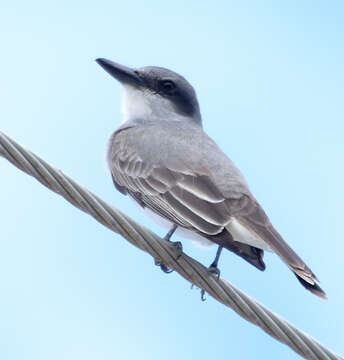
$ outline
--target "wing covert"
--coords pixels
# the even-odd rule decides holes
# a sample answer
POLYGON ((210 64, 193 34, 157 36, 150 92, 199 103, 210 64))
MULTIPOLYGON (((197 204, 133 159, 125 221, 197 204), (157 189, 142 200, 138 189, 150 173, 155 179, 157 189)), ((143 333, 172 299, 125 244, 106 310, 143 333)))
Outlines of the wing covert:
POLYGON ((230 214, 227 201, 221 192, 211 179, 210 172, 204 165, 200 170, 188 167, 182 162, 179 167, 169 168, 167 163, 164 167, 157 161, 148 162, 140 153, 139 148, 126 143, 127 139, 121 131, 113 140, 110 153, 108 158, 114 183, 121 192, 130 195, 143 206, 146 206, 160 215, 186 228, 194 228, 199 231, 211 235, 218 234, 230 220, 230 214))

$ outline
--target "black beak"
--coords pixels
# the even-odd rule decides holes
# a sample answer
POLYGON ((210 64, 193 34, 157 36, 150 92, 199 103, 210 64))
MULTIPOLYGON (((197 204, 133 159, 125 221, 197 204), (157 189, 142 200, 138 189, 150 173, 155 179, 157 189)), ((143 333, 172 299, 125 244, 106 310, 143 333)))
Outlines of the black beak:
POLYGON ((124 85, 124 84, 128 84, 136 86, 142 84, 142 80, 135 71, 135 70, 125 66, 103 58, 99 58, 95 60, 100 66, 112 76, 124 85))

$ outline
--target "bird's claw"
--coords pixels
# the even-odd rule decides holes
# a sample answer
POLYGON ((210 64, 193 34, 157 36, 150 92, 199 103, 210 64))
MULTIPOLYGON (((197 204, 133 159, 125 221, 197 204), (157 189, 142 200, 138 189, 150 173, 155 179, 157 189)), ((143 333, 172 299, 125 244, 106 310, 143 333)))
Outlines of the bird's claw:
POLYGON ((216 275, 218 281, 220 277, 220 272, 219 268, 215 265, 211 264, 209 268, 208 269, 209 272, 215 275, 216 275))
POLYGON ((174 271, 174 270, 169 268, 164 264, 156 260, 155 261, 155 265, 160 267, 163 272, 167 274, 168 274, 174 271))
MULTIPOLYGON (((205 294, 205 290, 203 289, 201 289, 201 300, 204 301, 206 300, 205 294)), ((199 288, 193 284, 192 283, 190 287, 191 291, 195 286, 196 290, 199 290, 199 288)))
MULTIPOLYGON (((220 278, 220 271, 216 265, 215 264, 211 264, 208 269, 208 271, 216 276, 217 280, 220 278)), ((206 295, 205 297, 206 291, 203 289, 201 289, 201 301, 205 301, 206 299, 206 295)), ((193 283, 191 286, 191 290, 193 287, 193 283)))
POLYGON ((181 256, 183 252, 183 247, 181 242, 179 241, 175 241, 177 242, 171 242, 171 243, 173 246, 175 251, 176 259, 178 260, 181 256))

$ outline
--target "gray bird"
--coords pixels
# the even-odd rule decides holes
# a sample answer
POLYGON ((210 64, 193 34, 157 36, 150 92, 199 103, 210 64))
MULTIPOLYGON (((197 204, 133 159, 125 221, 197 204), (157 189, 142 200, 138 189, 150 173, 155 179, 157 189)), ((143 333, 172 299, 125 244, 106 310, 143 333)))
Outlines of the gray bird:
MULTIPOLYGON (((207 134, 203 131, 201 114, 195 90, 183 77, 168 69, 150 66, 137 69, 132 69, 109 60, 100 58, 95 61, 122 84, 124 88, 123 105, 123 124, 111 135, 107 156, 107 160, 115 187, 122 193, 129 196, 150 213, 156 215, 171 227, 166 237, 168 241, 176 229, 183 230, 186 236, 192 235, 202 241, 215 243, 219 245, 215 260, 209 268, 218 273, 218 260, 223 247, 238 255, 259 269, 264 270, 263 254, 265 250, 274 252, 283 260, 304 287, 319 297, 326 299, 326 294, 317 283, 318 279, 304 262, 283 239, 271 223, 264 211, 250 191, 245 179, 233 163, 207 134)), ((168 271, 162 264, 162 269, 168 271)))

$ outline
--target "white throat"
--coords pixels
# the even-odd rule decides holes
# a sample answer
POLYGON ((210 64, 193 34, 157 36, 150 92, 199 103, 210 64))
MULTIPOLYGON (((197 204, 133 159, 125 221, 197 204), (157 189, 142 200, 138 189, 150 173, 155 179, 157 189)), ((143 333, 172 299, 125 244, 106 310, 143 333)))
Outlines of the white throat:
POLYGON ((148 102, 142 91, 135 88, 131 86, 125 85, 122 97, 122 106, 123 122, 140 118, 149 118, 151 114, 151 110, 148 102))
POLYGON ((141 90, 129 85, 124 85, 124 88, 122 100, 122 109, 123 119, 122 123, 133 120, 141 120, 158 121, 165 120, 169 121, 173 120, 178 121, 184 121, 189 119, 188 117, 178 114, 175 110, 172 103, 168 99, 163 97, 148 90, 141 90))

